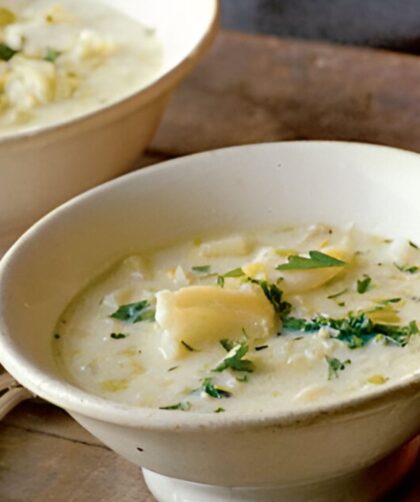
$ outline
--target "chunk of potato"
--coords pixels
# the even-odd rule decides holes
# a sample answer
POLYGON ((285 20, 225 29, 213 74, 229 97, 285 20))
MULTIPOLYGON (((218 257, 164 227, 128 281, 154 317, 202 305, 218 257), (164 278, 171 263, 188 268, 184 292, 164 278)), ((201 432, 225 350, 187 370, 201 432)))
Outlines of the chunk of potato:
POLYGON ((278 323, 274 309, 260 288, 253 285, 248 285, 239 289, 227 289, 216 286, 193 286, 182 288, 175 292, 166 290, 158 292, 156 296, 156 320, 163 330, 161 349, 163 353, 168 359, 180 357, 189 353, 182 342, 195 349, 201 350, 208 342, 216 342, 224 338, 238 338, 244 329, 250 339, 267 337, 275 333, 278 323))

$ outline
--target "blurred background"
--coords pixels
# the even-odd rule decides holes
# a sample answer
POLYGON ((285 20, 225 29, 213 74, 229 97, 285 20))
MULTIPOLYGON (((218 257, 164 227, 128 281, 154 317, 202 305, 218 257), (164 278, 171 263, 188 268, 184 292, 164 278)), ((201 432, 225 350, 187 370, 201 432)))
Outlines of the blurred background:
POLYGON ((223 27, 230 29, 289 37, 293 37, 383 48, 416 54, 420 54, 420 0, 222 0, 222 11, 223 27))

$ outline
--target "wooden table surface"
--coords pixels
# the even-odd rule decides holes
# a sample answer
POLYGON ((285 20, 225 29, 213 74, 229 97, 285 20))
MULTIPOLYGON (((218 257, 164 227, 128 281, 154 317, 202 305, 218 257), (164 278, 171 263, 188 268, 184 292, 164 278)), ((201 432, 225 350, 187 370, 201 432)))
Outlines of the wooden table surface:
MULTIPOLYGON (((420 58, 369 49, 351 48, 226 32, 220 34, 215 46, 175 94, 156 137, 139 165, 146 165, 184 154, 231 145, 282 140, 307 139, 336 139, 380 143, 420 151, 420 58)), ((137 467, 120 458, 85 431, 64 412, 44 402, 36 400, 22 404, 0 424, 0 502, 150 502, 154 500, 145 486, 137 467)), ((388 497, 388 502, 418 502, 420 498, 420 458, 417 466, 399 489, 388 497)))

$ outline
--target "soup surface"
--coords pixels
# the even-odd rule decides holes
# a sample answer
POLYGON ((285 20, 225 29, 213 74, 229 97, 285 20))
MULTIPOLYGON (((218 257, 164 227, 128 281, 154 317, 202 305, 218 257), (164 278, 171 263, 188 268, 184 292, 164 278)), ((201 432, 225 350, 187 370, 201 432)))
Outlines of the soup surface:
POLYGON ((103 397, 134 405, 192 412, 231 412, 297 409, 344 400, 408 378, 420 371, 420 339, 416 323, 420 318, 420 251, 415 243, 408 240, 395 240, 363 233, 352 226, 342 229, 319 224, 220 236, 207 240, 197 239, 144 255, 131 255, 95 281, 64 312, 53 335, 53 345, 59 364, 69 380, 83 389, 103 397))
POLYGON ((118 100, 144 87, 157 77, 162 63, 162 49, 152 29, 145 26, 101 2, 93 0, 62 0, 55 2, 48 0, 0 0, 0 135, 47 125, 76 117, 118 100))

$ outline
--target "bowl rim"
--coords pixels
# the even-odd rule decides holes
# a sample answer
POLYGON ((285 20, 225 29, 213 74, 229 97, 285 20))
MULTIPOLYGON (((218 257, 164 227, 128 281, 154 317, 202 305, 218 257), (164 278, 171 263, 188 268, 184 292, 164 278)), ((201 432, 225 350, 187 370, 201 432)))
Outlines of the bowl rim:
POLYGON ((0 134, 0 147, 12 146, 23 140, 48 139, 53 135, 70 133, 81 128, 92 128, 100 114, 106 123, 125 114, 125 110, 132 112, 139 107, 145 105, 177 83, 192 69, 194 65, 211 45, 217 33, 221 15, 220 0, 208 0, 213 4, 209 18, 204 31, 198 41, 189 50, 177 64, 146 85, 131 93, 103 106, 61 122, 49 124, 38 128, 24 129, 15 133, 0 134))
MULTIPOLYGON (((154 430, 182 429, 182 431, 199 431, 204 429, 231 430, 258 427, 298 427, 325 422, 325 420, 345 418, 351 414, 357 414, 388 405, 398 399, 418 397, 420 393, 420 370, 404 380, 385 387, 378 386, 368 393, 350 397, 344 400, 287 411, 277 410, 262 412, 230 412, 225 414, 199 413, 182 413, 178 411, 166 410, 124 404, 94 395, 58 377, 52 377, 42 371, 39 366, 27 362, 20 353, 0 314, 0 362, 20 383, 39 396, 69 412, 94 419, 119 425, 154 430)), ((203 158, 217 154, 254 149, 278 148, 283 144, 298 148, 329 148, 338 146, 343 149, 358 150, 371 153, 379 150, 388 151, 401 157, 414 158, 420 165, 420 154, 398 148, 359 142, 307 140, 297 141, 271 142, 222 148, 180 157, 155 164, 112 180, 87 191, 56 208, 38 221, 17 240, 0 261, 0 301, 8 264, 14 260, 15 253, 52 220, 59 219, 61 214, 89 198, 130 182, 133 178, 147 176, 158 171, 164 171, 184 162, 193 163, 203 158)))

